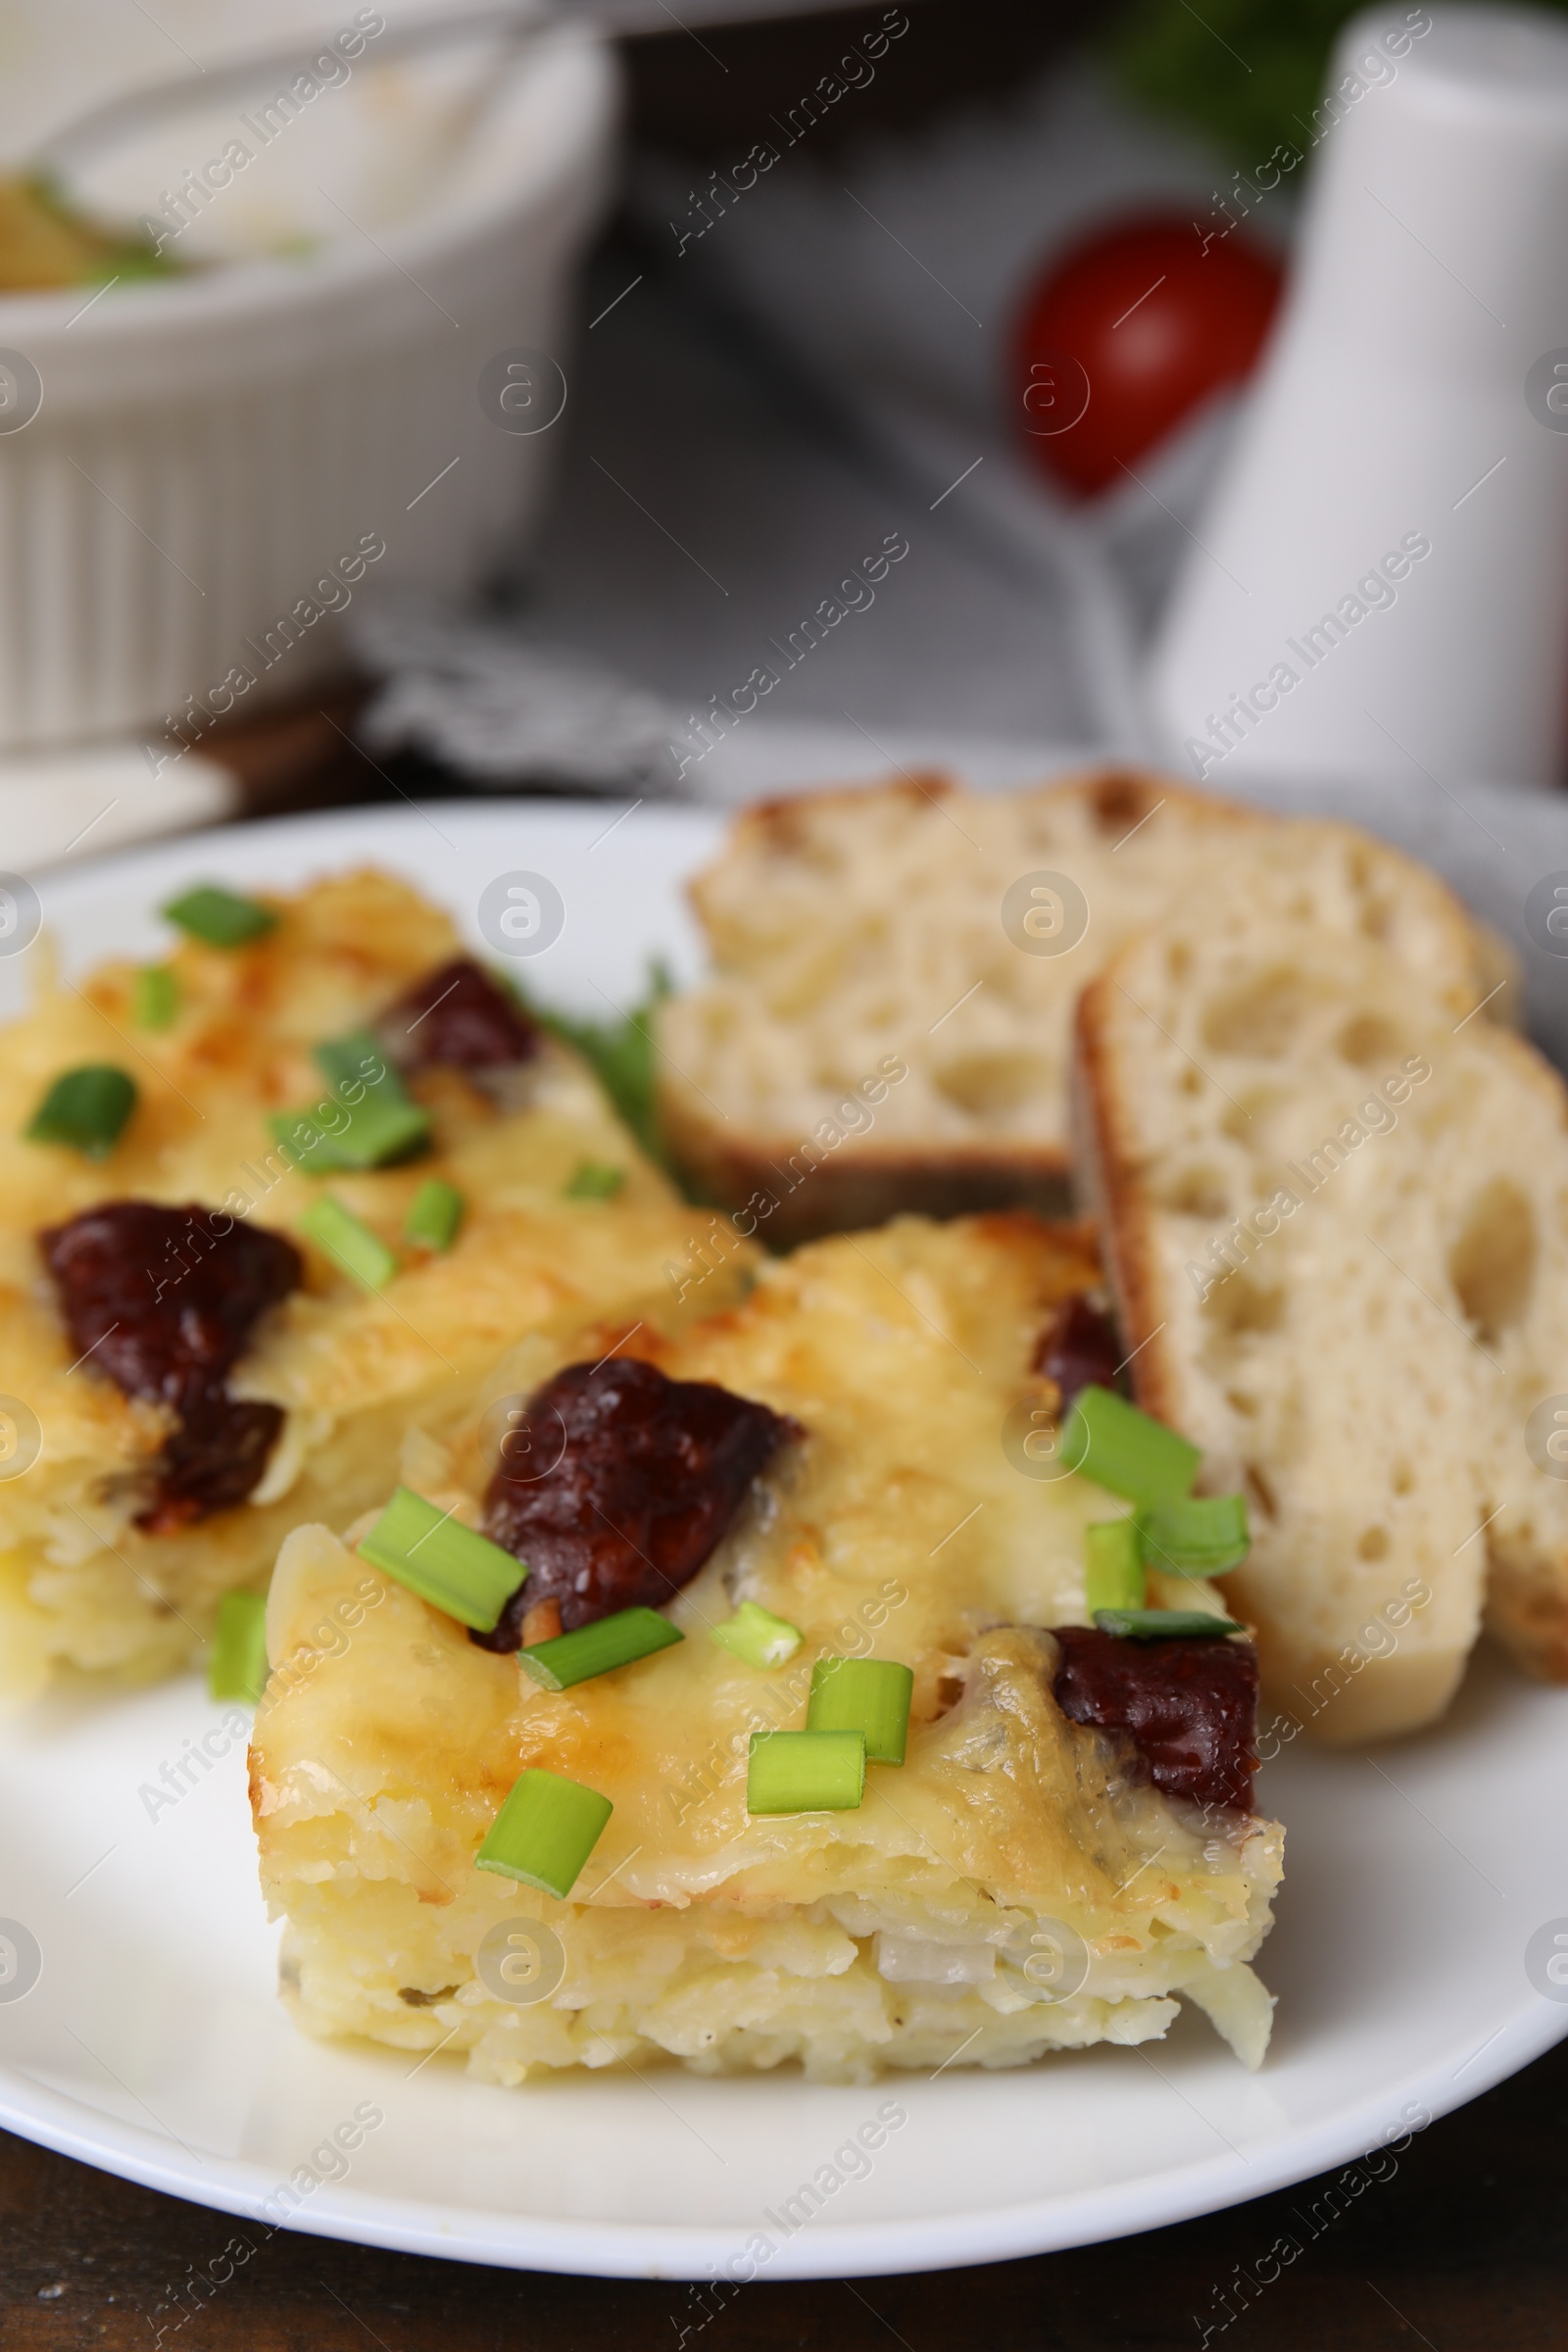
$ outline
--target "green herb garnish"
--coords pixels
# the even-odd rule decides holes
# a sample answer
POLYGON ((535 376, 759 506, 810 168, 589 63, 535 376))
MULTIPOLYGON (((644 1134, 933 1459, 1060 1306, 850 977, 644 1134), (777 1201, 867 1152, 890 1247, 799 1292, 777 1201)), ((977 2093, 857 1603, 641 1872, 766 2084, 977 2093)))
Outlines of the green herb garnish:
POLYGON ((172 1026, 177 1017, 181 1001, 181 991, 178 975, 168 965, 141 966, 134 972, 132 987, 132 1018, 136 1026, 146 1031, 164 1031, 172 1026))
POLYGON ((744 1599, 730 1618, 710 1629, 710 1639, 744 1662, 763 1671, 786 1662, 800 1648, 803 1639, 800 1629, 755 1602, 744 1599))
POLYGON ((304 1173, 320 1175, 343 1170, 364 1171, 407 1159, 429 1142, 431 1115, 409 1097, 398 1074, 390 1067, 371 1033, 364 1031, 318 1045, 313 1055, 332 1089, 328 1100, 293 1112, 273 1114, 269 1122, 275 1138, 304 1173))
POLYGON ((214 1646, 209 1660, 208 1687, 214 1699, 236 1699, 254 1704, 260 1699, 270 1674, 266 1638, 266 1596, 248 1590, 225 1592, 219 1604, 214 1646))
POLYGON ((1189 1496, 1141 1513, 1136 1524, 1145 1564, 1166 1574, 1188 1577, 1219 1576, 1240 1565, 1248 1556, 1250 1542, 1246 1499, 1240 1494, 1220 1496, 1189 1496))
POLYGON ((1107 1490, 1148 1507, 1179 1499, 1188 1494, 1201 1458, 1200 1449, 1109 1390, 1093 1384, 1080 1391, 1061 1432, 1060 1460, 1107 1490))
POLYGON ((913 1682, 912 1670, 901 1663, 874 1659, 831 1657, 818 1660, 813 1667, 808 1710, 808 1732, 859 1732, 863 1737, 865 1761, 902 1766, 905 1760, 913 1682))
POLYGON ((300 1230, 347 1276, 368 1292, 380 1293, 398 1272, 398 1260, 392 1250, 363 1221, 329 1194, 316 1200, 300 1219, 300 1230))
POLYGON ((856 1809, 863 1800, 866 1752, 864 1735, 858 1730, 772 1731, 753 1734, 750 1740, 747 1805, 750 1814, 794 1814, 812 1811, 856 1809))
POLYGON ((509 1600, 528 1575, 526 1567, 501 1547, 409 1489, 399 1488, 372 1529, 356 1546, 361 1555, 427 1601, 473 1629, 492 1632, 509 1600))
POLYGON ((190 936, 214 948, 232 951, 276 928, 278 913, 256 902, 216 885, 198 885, 163 906, 161 912, 190 936))
POLYGON ((1096 1623, 1102 1632, 1141 1641, 1176 1638, 1218 1638, 1246 1630, 1239 1621, 1199 1611, 1125 1608, 1096 1611, 1096 1623))
POLYGON ((24 1131, 27 1140, 75 1148, 91 1159, 103 1159, 112 1151, 136 1105, 137 1090, 133 1079, 114 1065, 84 1065, 62 1074, 50 1086, 24 1131))
POLYGON ((420 1185, 410 1206, 404 1227, 404 1238, 412 1245, 438 1252, 444 1251, 452 1246, 462 1223, 465 1209, 464 1198, 458 1189, 442 1180, 431 1178, 420 1185))
POLYGON ((1142 1609, 1146 1598, 1147 1581, 1136 1520, 1125 1518, 1119 1520, 1090 1524, 1086 1530, 1086 1593, 1088 1613, 1092 1619, 1102 1609, 1142 1609))
POLYGON ((564 1190, 565 1198, 577 1200, 604 1200, 613 1198, 624 1185, 626 1171, 622 1168, 584 1159, 579 1163, 564 1190))
POLYGON ((584 1785, 545 1770, 526 1770, 511 1789, 475 1857, 475 1867, 501 1874, 564 1900, 568 1896, 613 1810, 611 1800, 584 1785))
POLYGON ((685 1639, 660 1612, 646 1607, 631 1607, 561 1636, 519 1649, 518 1665, 546 1690, 559 1690, 630 1664, 685 1639))

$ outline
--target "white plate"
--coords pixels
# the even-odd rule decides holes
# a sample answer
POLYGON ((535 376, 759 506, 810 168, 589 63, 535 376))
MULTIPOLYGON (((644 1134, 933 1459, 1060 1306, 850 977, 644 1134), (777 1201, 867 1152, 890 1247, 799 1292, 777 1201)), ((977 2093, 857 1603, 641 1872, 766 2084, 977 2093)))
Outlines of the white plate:
MULTIPOLYGON (((1487 2088, 1561 2037, 1568 2006, 1534 1989, 1524 1956, 1533 1934, 1568 1912, 1560 1793, 1568 1758, 1568 1692, 1527 1687, 1483 1655, 1443 1730, 1369 1757, 1290 1751, 1264 1769, 1263 1800, 1289 1827, 1287 1886, 1261 1967, 1280 1999, 1273 2051, 1259 2076, 1248 2077, 1197 2016, 1146 2050, 1094 2049, 1012 2074, 896 2078, 870 2089, 809 2087, 796 2076, 705 2082, 671 2069, 505 2090, 469 2083, 454 2062, 299 2038, 273 2000, 274 1944, 257 1891, 239 1748, 198 1768, 175 1805, 150 1808, 145 1793, 222 1719, 193 1678, 136 1696, 57 1698, 0 1731, 1 1912, 37 1937, 43 1973, 25 1998, 0 2001, 0 2123, 123 2177, 248 2217, 292 2178, 303 2193, 289 2226, 336 2237, 504 2265, 624 2276, 835 2277, 996 2260, 1132 2232, 1238 2202, 1351 2160, 1487 2088), (874 2156, 836 2153, 889 2100, 901 2116, 874 2156), (329 2151, 330 2134, 367 2101, 382 2118, 349 2158, 329 2151), (782 2209, 812 2181, 824 2202, 798 2224, 782 2209)), ((373 857, 448 903, 471 933, 478 892, 500 871, 547 872, 568 907, 564 936, 526 974, 545 994, 591 1008, 631 1000, 652 950, 690 970, 696 952, 675 886, 712 841, 718 820, 696 811, 509 803, 313 816, 147 850, 42 883, 45 910, 74 965, 159 941, 151 907, 192 878, 281 884, 373 857)), ((231 2230, 215 2222, 211 2260, 221 2278, 231 2230)))

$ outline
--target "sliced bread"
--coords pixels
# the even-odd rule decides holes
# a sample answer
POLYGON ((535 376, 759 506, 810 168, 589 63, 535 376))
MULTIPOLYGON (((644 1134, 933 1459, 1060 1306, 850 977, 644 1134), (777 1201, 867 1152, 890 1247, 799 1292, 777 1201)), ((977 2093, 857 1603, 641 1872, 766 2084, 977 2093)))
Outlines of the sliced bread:
POLYGON ((1107 769, 1013 794, 970 794, 936 776, 792 797, 748 809, 691 894, 712 955, 712 976, 661 1008, 660 1103, 668 1145, 691 1184, 775 1245, 914 1209, 939 1214, 1020 1201, 1053 1210, 1065 1205, 1070 1164, 1066 1093, 1072 1005, 1081 988, 1132 935, 1200 903, 1245 904, 1262 923, 1303 918, 1386 943, 1462 1013, 1496 981, 1492 948, 1442 881, 1397 852, 1342 823, 1275 817, 1148 775, 1107 769))
POLYGON ((1568 1390, 1568 1099, 1554 1070, 1514 1034, 1463 1013, 1381 941, 1258 920, 1239 902, 1225 915, 1171 924, 1127 947, 1085 993, 1077 1014, 1075 1107, 1085 1192, 1099 1211, 1139 1402, 1203 1446, 1208 1489, 1246 1491, 1252 1510, 1253 1551, 1225 1587, 1234 1606, 1257 1627, 1263 1676, 1287 1740, 1298 1729, 1340 1743, 1408 1731, 1440 1716, 1456 1687, 1480 1622, 1490 1561, 1490 1621, 1536 1671, 1568 1671, 1568 1490, 1542 1440, 1539 1408, 1568 1390))

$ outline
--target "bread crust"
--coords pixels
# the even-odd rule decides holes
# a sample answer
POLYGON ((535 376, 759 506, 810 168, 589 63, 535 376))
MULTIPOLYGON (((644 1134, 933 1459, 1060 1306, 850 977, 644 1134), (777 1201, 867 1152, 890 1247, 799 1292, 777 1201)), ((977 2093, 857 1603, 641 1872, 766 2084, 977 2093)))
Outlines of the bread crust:
POLYGON ((1568 1683, 1568 1562, 1562 1558, 1531 1567, 1490 1552, 1485 1628, 1533 1680, 1558 1684, 1568 1683))
POLYGON ((1164 1320, 1148 1227, 1137 1214, 1131 1141, 1120 1129, 1120 1100, 1112 1079, 1105 1026, 1111 1007, 1109 978, 1103 976, 1086 988, 1075 1008, 1072 1088, 1077 1199, 1098 1229, 1102 1264, 1115 1303, 1135 1397, 1143 1411, 1175 1426, 1173 1368, 1157 1342, 1164 1320))
POLYGON ((862 1147, 852 1155, 824 1156, 794 1180, 785 1171, 803 1155, 801 1138, 735 1138, 710 1123, 686 1118, 684 1102, 666 1100, 664 1139, 689 1190, 703 1202, 757 1220, 756 1233, 771 1248, 782 1249, 836 1233, 879 1226, 900 1213, 945 1218, 978 1212, 1022 1208, 1050 1219, 1069 1215, 1075 1198, 1068 1154, 1037 1148, 924 1151, 906 1146, 862 1147))

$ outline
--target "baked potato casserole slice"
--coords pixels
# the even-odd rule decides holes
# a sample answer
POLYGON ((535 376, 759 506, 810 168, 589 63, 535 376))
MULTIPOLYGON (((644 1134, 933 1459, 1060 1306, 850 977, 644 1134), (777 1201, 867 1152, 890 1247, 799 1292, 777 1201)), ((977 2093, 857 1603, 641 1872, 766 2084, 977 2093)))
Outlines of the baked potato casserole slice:
POLYGON ((271 1678, 258 1711, 250 1765, 263 1883, 272 1914, 285 1914, 285 1995, 308 2032, 464 2054, 474 2076, 512 2085, 540 2070, 671 2059, 708 2074, 798 2063, 818 2080, 862 2080, 887 2067, 1013 2066, 1053 2049, 1157 2037, 1191 1999, 1251 2066, 1262 2057, 1273 2004, 1252 1971, 1281 1868, 1282 1830, 1250 1809, 1255 1667, 1205 1584, 1150 1576, 1149 1596, 1213 1639, 1118 1642, 1087 1624, 1085 1531, 1126 1507, 1038 1444, 1087 1367, 1083 1341, 1099 1274, 1089 1232, 1012 1212, 939 1224, 912 1217, 766 1263, 744 1303, 666 1336, 598 1328, 562 1348, 535 1336, 504 1367, 482 1422, 404 1460, 409 1493, 348 1531, 302 1526, 285 1543, 268 1605, 271 1678), (509 1413, 530 1442, 520 1468, 494 1442, 509 1413))
MULTIPOLYGON (((456 1426, 496 1359, 527 1333, 619 1310, 628 1322, 674 1307, 666 1265, 685 1265, 706 1222, 683 1206, 614 1115, 590 1069, 466 957, 448 917, 386 874, 361 870, 259 902, 209 887, 175 904, 184 938, 161 965, 105 964, 78 987, 44 970, 32 1011, 0 1032, 0 1688, 25 1695, 63 1666, 145 1678, 182 1666, 207 1643, 222 1594, 265 1585, 283 1534, 305 1518, 348 1519, 379 1495, 406 1430, 456 1426)), ((748 1261, 737 1246, 699 1295, 715 1304, 748 1261)))

